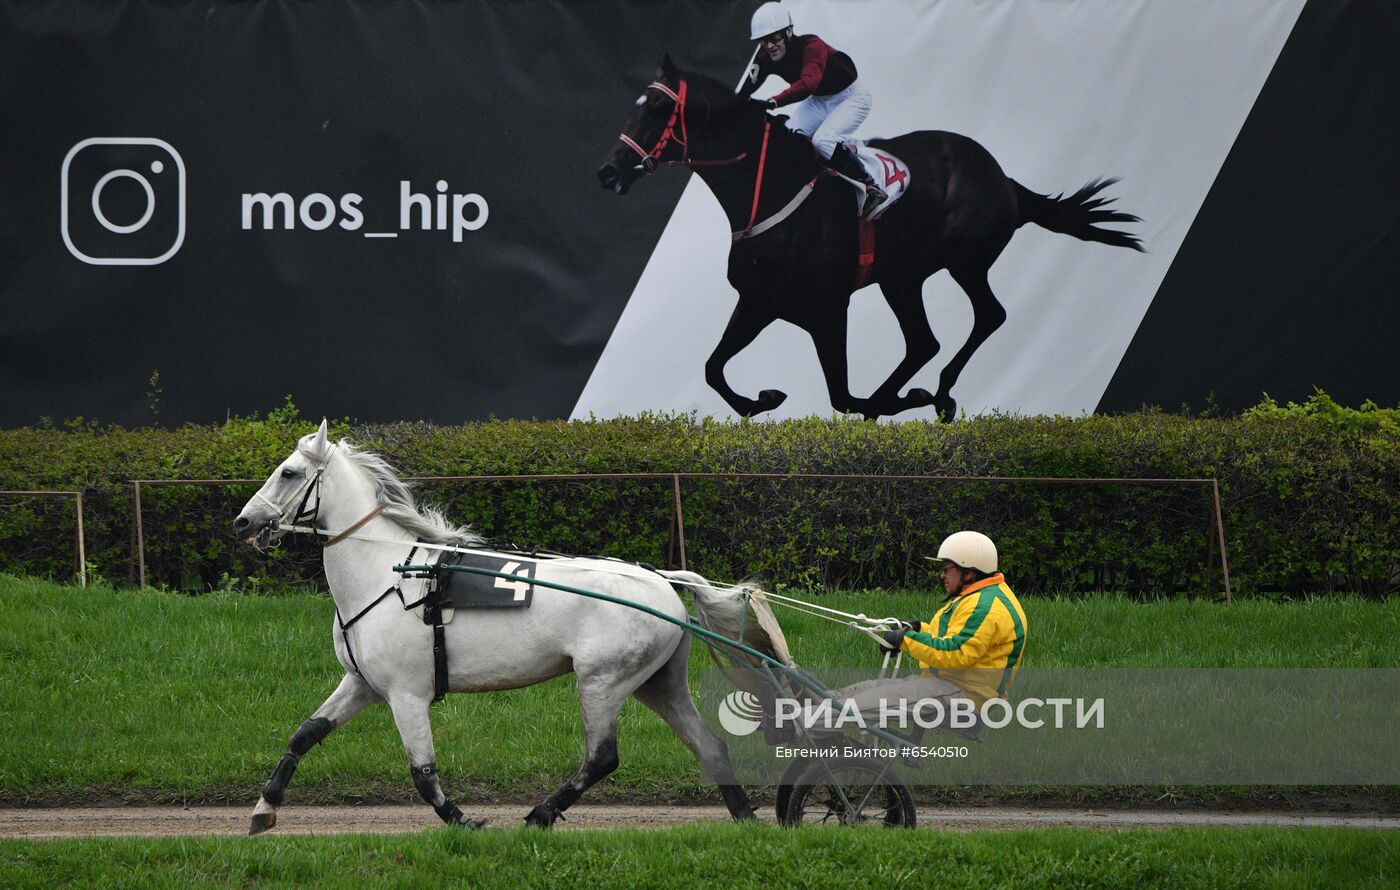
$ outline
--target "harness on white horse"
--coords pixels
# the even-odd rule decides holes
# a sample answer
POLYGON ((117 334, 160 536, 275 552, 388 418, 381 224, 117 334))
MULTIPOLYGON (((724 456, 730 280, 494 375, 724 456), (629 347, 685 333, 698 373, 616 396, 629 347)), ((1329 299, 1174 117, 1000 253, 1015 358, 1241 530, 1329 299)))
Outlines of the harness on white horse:
MULTIPOLYGON (((347 654, 356 673, 363 678, 364 676, 355 658, 347 631, 380 603, 394 593, 398 596, 404 611, 409 611, 421 605, 425 605, 425 624, 427 619, 428 602, 432 594, 431 586, 422 598, 411 603, 407 602, 403 594, 401 577, 394 585, 390 587, 362 609, 347 622, 342 617, 337 606, 334 606, 338 625, 347 654)), ((407 560, 411 561, 419 548, 416 544, 410 551, 407 560)), ((435 691, 434 702, 443 697, 435 691)), ((443 672, 445 678, 445 648, 443 654, 444 663, 443 672)), ((437 642, 435 639, 435 657, 437 642)))
MULTIPOLYGON (((448 691, 448 671, 445 627, 456 609, 529 608, 535 587, 526 580, 534 577, 534 560, 523 556, 518 560, 510 559, 514 554, 493 554, 480 551, 462 552, 420 543, 412 548, 401 565, 411 565, 419 547, 440 549, 439 559, 429 571, 402 574, 398 582, 383 592, 348 621, 343 620, 336 606, 337 623, 353 669, 363 677, 353 652, 348 630, 391 595, 397 595, 404 612, 423 606, 423 622, 433 628, 434 686, 433 702, 441 700, 448 691), (408 603, 402 589, 403 578, 424 579, 428 581, 423 597, 408 603), (512 579, 465 575, 451 570, 452 566, 467 565, 516 576, 512 579)), ((327 547, 349 536, 352 532, 379 511, 328 541, 327 547)))
MULTIPOLYGON (((452 567, 467 565, 525 578, 534 578, 534 562, 511 560, 507 554, 491 555, 487 554, 443 551, 431 571, 411 576, 428 578, 427 592, 421 602, 424 606, 423 621, 433 627, 434 683, 434 703, 444 697, 448 690, 448 671, 445 627, 456 609, 528 608, 532 602, 535 587, 527 581, 488 577, 452 571, 452 567)), ((403 565, 412 564, 412 552, 403 565)))
POLYGON ((474 553, 462 552, 444 553, 437 563, 433 585, 445 607, 475 609, 527 608, 531 605, 535 588, 528 580, 509 580, 456 571, 452 567, 471 566, 525 579, 534 579, 537 563, 527 559, 516 559, 507 550, 495 553, 474 553))

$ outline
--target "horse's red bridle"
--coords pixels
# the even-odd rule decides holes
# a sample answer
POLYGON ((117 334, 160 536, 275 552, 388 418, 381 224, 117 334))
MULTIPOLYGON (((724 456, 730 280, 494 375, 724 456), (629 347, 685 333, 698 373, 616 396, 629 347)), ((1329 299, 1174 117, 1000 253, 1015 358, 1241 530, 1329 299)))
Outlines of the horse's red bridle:
MULTIPOLYGON (((658 166, 725 166, 743 161, 748 155, 745 151, 732 158, 722 160, 692 161, 689 155, 689 144, 685 118, 687 82, 681 78, 677 91, 658 81, 652 82, 646 89, 655 88, 673 100, 673 109, 666 127, 651 150, 647 151, 625 133, 619 134, 619 139, 640 155, 646 173, 651 174, 658 166), (672 139, 683 148, 681 160, 663 162, 659 159, 672 139), (680 136, 674 131, 678 122, 680 126, 680 136)), ((815 184, 817 177, 807 184, 783 210, 762 224, 755 225, 761 192, 772 120, 765 120, 764 133, 755 180, 752 204, 748 222, 744 229, 732 234, 733 240, 738 241, 765 230, 781 221, 800 205, 815 184)))
POLYGON ((650 174, 660 167, 726 166, 742 162, 747 156, 747 152, 742 152, 733 157, 714 160, 696 160, 691 158, 686 116, 687 80, 681 79, 676 90, 658 81, 649 84, 647 89, 654 88, 673 100, 674 106, 666 127, 651 150, 645 150, 633 139, 625 133, 619 134, 619 139, 639 155, 646 173, 650 174), (680 160, 661 161, 661 155, 673 139, 683 149, 680 160), (680 135, 676 134, 677 123, 680 129, 680 135))
POLYGON ((667 166, 689 164, 689 149, 685 118, 685 107, 687 83, 681 79, 678 90, 673 90, 668 86, 658 81, 651 83, 646 89, 656 89, 673 100, 673 109, 668 123, 650 152, 646 151, 635 141, 625 133, 619 135, 620 140, 641 155, 643 165, 649 174, 659 165, 667 166), (660 158, 672 138, 682 147, 682 157, 680 161, 661 163, 660 158), (680 135, 676 136, 675 129, 678 122, 680 126, 680 135))

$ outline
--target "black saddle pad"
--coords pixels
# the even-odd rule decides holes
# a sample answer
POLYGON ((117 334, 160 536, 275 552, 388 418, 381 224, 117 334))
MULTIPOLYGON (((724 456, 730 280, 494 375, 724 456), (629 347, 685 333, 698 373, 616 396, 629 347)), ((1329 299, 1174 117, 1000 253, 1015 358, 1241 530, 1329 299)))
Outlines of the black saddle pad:
POLYGON ((470 572, 450 570, 447 566, 465 566, 530 578, 535 577, 536 564, 533 560, 514 558, 506 554, 495 555, 449 552, 444 554, 437 566, 437 588, 442 605, 458 608, 525 608, 530 606, 535 586, 527 582, 470 572))

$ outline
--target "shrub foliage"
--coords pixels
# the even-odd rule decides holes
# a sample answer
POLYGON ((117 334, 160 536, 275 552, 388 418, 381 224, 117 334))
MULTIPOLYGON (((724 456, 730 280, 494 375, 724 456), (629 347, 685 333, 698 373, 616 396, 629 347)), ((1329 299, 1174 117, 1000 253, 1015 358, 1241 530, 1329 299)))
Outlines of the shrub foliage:
MULTIPOLYGON (((986 416, 945 425, 832 419, 726 423, 681 415, 586 421, 497 421, 450 427, 413 423, 357 426, 340 421, 332 432, 385 454, 407 476, 614 473, 825 474, 883 476, 873 481, 706 477, 683 480, 684 542, 689 566, 721 580, 756 576, 772 584, 809 588, 935 587, 934 565, 925 560, 942 536, 961 527, 985 530, 999 542, 1003 564, 1019 592, 1122 588, 1147 594, 1205 591, 1211 507, 1210 486, 1035 482, 1042 478, 1219 479, 1230 568, 1235 591, 1297 594, 1346 589, 1380 597, 1395 591, 1400 579, 1400 409, 1345 409, 1320 392, 1304 405, 1264 403, 1236 418, 1198 417, 1150 411, 1125 416, 1053 417, 986 416), (888 477, 1013 477, 1011 481, 900 481, 888 477)), ((133 479, 264 479, 313 425, 289 403, 265 417, 233 419, 223 425, 131 430, 81 423, 0 431, 0 489, 80 489, 85 493, 87 550, 94 574, 117 582, 134 578, 133 479)), ((603 553, 659 565, 676 563, 679 542, 672 519, 672 478, 422 483, 418 494, 494 540, 572 553, 603 553)), ((257 486, 200 487, 142 486, 142 513, 147 581, 191 591, 318 579, 317 553, 303 540, 264 555, 234 540, 230 522, 257 486)), ((0 496, 0 571, 56 576, 71 574, 72 504, 0 496)))

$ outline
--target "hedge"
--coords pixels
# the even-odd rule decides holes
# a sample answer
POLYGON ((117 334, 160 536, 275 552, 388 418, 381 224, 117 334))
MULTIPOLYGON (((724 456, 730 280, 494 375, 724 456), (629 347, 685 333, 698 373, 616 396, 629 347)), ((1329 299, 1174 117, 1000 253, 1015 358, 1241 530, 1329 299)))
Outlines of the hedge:
MULTIPOLYGON (((1233 419, 1151 411, 1119 416, 1054 417, 986 416, 951 423, 874 423, 847 418, 731 423, 680 415, 581 421, 496 421, 448 427, 422 423, 332 424, 333 433, 385 454, 405 475, 430 476, 586 473, 697 472, 1049 477, 1218 478, 1235 593, 1301 594, 1345 590, 1381 598, 1400 584, 1400 409, 1344 408, 1320 392, 1304 405, 1264 403, 1233 419)), ((865 482, 704 478, 684 482, 685 545, 690 566, 719 579, 757 577, 770 584, 806 588, 934 588, 931 554, 941 536, 960 527, 979 528, 997 538, 1012 586, 1026 593, 1112 588, 1150 594, 1205 591, 1210 493, 1205 486, 1048 485, 1025 482, 865 482)), ((132 580, 132 479, 264 479, 313 425, 289 401, 265 417, 232 419, 221 425, 130 430, 82 422, 0 431, 0 489, 80 489, 85 493, 88 554, 93 574, 118 583, 132 580)), ((655 564, 674 562, 670 479, 638 481, 430 483, 419 494, 494 540, 572 553, 604 553, 655 564)), ((303 540, 264 556, 233 539, 230 522, 257 486, 218 489, 174 486, 142 489, 148 581, 190 591, 317 580, 316 552, 303 540)), ((71 574, 72 503, 0 497, 0 571, 62 577, 71 574)))

